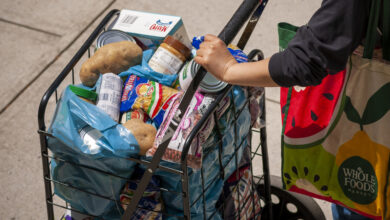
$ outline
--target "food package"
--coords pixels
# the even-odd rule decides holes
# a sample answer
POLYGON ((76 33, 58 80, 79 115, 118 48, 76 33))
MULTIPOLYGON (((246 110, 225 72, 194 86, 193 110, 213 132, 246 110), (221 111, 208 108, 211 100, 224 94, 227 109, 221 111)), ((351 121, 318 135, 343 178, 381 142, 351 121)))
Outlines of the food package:
POLYGON ((219 202, 223 204, 224 216, 225 219, 241 219, 246 220, 253 219, 260 220, 260 213, 261 209, 260 198, 257 191, 253 186, 252 179, 252 173, 250 164, 251 158, 251 152, 249 147, 245 147, 242 158, 240 162, 239 168, 225 181, 224 186, 224 192, 221 196, 219 202))
POLYGON ((253 128, 260 128, 262 124, 264 124, 265 123, 260 121, 260 117, 262 114, 262 108, 260 105, 260 99, 264 92, 265 91, 263 87, 247 87, 247 88, 249 95, 249 104, 251 116, 251 124, 253 128))
POLYGON ((122 114, 121 120, 121 124, 123 124, 130 120, 135 119, 139 119, 146 123, 148 121, 149 117, 143 110, 139 109, 133 109, 135 110, 131 110, 122 114))
MULTIPOLYGON (((153 176, 149 184, 144 192, 142 197, 139 203, 139 207, 132 216, 131 220, 136 220, 140 219, 147 220, 162 220, 162 205, 160 191, 159 187, 161 182, 154 176, 153 176)), ((133 196, 137 188, 138 183, 142 177, 144 171, 137 167, 131 179, 131 181, 126 184, 120 196, 120 201, 123 209, 125 210, 130 203, 133 196)))
POLYGON ((98 100, 96 104, 97 107, 107 113, 113 120, 117 122, 119 119, 119 110, 121 94, 122 92, 123 82, 120 77, 112 73, 107 73, 101 76, 101 81, 100 86, 98 92, 98 100))
POLYGON ((70 210, 71 207, 67 207, 70 208, 66 210, 62 218, 60 219, 63 220, 93 220, 93 217, 91 217, 87 215, 82 214, 74 211, 70 210))
MULTIPOLYGON (((232 92, 228 94, 230 105, 219 118, 218 124, 206 141, 202 146, 202 170, 196 169, 188 168, 188 185, 190 204, 191 219, 205 219, 204 215, 206 215, 206 219, 210 219, 217 220, 222 218, 217 210, 216 204, 221 194, 224 183, 234 171, 238 168, 236 161, 240 161, 243 155, 243 151, 248 145, 248 135, 250 131, 250 116, 248 106, 246 105, 247 97, 246 93, 241 87, 233 86, 232 92), (220 152, 218 146, 222 143, 223 152, 220 152), (207 205, 205 213, 203 208, 204 200, 207 205), (221 170, 224 170, 224 179, 221 175, 221 170), (235 118, 237 111, 242 113, 235 118), (200 199, 204 195, 205 200, 200 199), (216 134, 219 129, 220 135, 216 134), (223 159, 220 162, 219 158, 223 159)), ((183 216, 183 198, 181 193, 182 187, 181 175, 176 175, 164 170, 157 169, 155 175, 157 175, 161 182, 161 187, 169 190, 161 192, 164 203, 164 208, 168 214, 178 216, 183 216)), ((172 161, 162 160, 159 165, 181 170, 181 164, 172 161)), ((178 219, 177 217, 167 218, 165 219, 178 219)))
POLYGON ((189 48, 191 48, 191 44, 189 39, 181 17, 169 15, 156 14, 154 13, 129 10, 122 9, 118 18, 112 26, 112 29, 116 30, 120 30, 125 32, 132 36, 134 36, 143 43, 146 47, 151 48, 155 48, 162 43, 165 38, 169 35, 177 39, 189 48))
POLYGON ((151 119, 155 122, 158 128, 163 121, 164 115, 173 99, 179 95, 179 91, 166 86, 164 86, 159 83, 143 78, 139 77, 135 75, 130 75, 127 80, 124 87, 122 96, 121 101, 120 111, 125 112, 136 109, 140 109, 146 112, 151 119))
MULTIPOLYGON (((192 130, 205 113, 211 103, 215 100, 214 96, 208 94, 204 96, 202 93, 196 92, 194 97, 191 101, 189 106, 173 136, 162 159, 173 162, 180 162, 182 152, 187 138, 192 130)), ((188 165, 193 168, 198 169, 201 167, 202 150, 202 146, 206 141, 213 129, 215 124, 214 115, 211 115, 201 129, 196 137, 192 142, 188 154, 188 165)), ((169 123, 172 119, 179 105, 179 99, 176 100, 169 109, 169 112, 164 119, 163 123, 158 130, 156 138, 152 148, 147 152, 147 156, 153 156, 162 141, 168 127, 169 123)), ((227 96, 220 105, 217 111, 218 117, 224 113, 230 103, 230 100, 227 96)))

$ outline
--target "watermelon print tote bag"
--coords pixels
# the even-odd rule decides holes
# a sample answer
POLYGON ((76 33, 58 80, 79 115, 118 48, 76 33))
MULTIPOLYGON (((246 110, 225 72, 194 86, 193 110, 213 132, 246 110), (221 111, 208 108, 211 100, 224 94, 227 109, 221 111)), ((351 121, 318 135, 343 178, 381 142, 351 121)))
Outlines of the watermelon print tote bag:
MULTIPOLYGON (((283 184, 286 190, 297 192, 341 205, 373 219, 390 219, 390 178, 389 174, 390 138, 390 71, 389 53, 388 41, 389 37, 389 22, 383 20, 383 49, 374 50, 374 41, 369 39, 375 39, 379 10, 383 9, 374 1, 368 29, 367 42, 364 49, 360 47, 350 58, 346 70, 325 77, 319 86, 281 88, 281 107, 283 127, 282 134, 282 172, 283 184)), ((286 23, 282 23, 278 25, 281 50, 285 48, 288 42, 294 35, 297 28, 286 23)), ((385 0, 383 4, 389 4, 389 0, 385 0)))

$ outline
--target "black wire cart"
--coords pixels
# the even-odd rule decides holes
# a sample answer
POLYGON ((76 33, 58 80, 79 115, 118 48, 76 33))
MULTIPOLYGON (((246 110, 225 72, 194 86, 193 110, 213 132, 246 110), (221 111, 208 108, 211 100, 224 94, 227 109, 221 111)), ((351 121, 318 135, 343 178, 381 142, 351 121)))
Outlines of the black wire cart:
MULTIPOLYGON (((251 169, 251 183, 249 199, 244 200, 237 189, 239 203, 244 204, 238 206, 238 212, 234 219, 240 219, 241 207, 246 207, 246 203, 250 202, 254 203, 254 192, 258 193, 260 198, 258 201, 261 208, 258 213, 252 207, 252 215, 246 219, 273 219, 325 219, 322 212, 316 203, 310 198, 281 190, 280 178, 270 176, 266 137, 265 116, 265 92, 260 95, 260 108, 262 112, 260 119, 262 125, 259 130, 251 127, 247 138, 251 140, 258 139, 254 141, 249 141, 250 157, 250 166, 253 167, 251 162, 258 161, 263 173, 257 174, 251 169), (291 211, 291 203, 296 209, 291 211), (270 198, 276 197, 277 202, 270 198), (252 146, 252 142, 258 143, 252 146)), ((166 135, 166 142, 162 143, 151 160, 128 158, 147 168, 139 182, 133 198, 122 215, 122 219, 131 219, 141 199, 143 194, 156 170, 162 170, 180 176, 182 189, 180 192, 172 192, 182 196, 183 212, 180 216, 173 216, 162 211, 163 217, 174 217, 178 219, 191 219, 190 211, 195 202, 190 203, 189 174, 187 164, 188 160, 187 156, 190 145, 210 116, 214 114, 215 118, 218 105, 227 95, 234 96, 230 84, 219 94, 187 138, 182 152, 179 170, 164 166, 160 162, 166 148, 169 143, 172 133, 177 127, 174 122, 180 121, 181 115, 174 119, 166 135)), ((47 130, 45 123, 45 113, 50 99, 54 93, 56 104, 58 100, 57 90, 67 76, 71 77, 72 85, 75 81, 74 76, 75 69, 79 61, 84 57, 90 57, 93 43, 100 33, 106 30, 107 25, 117 16, 119 10, 113 10, 108 13, 56 79, 50 86, 44 95, 39 106, 38 119, 42 157, 43 171, 48 219, 55 219, 54 207, 65 209, 70 209, 75 212, 79 212, 65 204, 57 202, 56 196, 53 192, 53 184, 58 184, 82 191, 75 186, 51 178, 51 159, 60 160, 66 163, 66 159, 53 156, 48 149, 47 137, 54 137, 47 130)), ((245 0, 236 11, 230 20, 218 36, 228 45, 235 38, 242 26, 248 22, 238 42, 237 46, 243 50, 264 9, 268 0, 245 0)), ((185 110, 206 72, 202 67, 192 82, 180 103, 179 110, 185 110)), ((226 219, 231 219, 223 214, 226 207, 225 201, 229 195, 222 194, 214 212, 218 212, 226 219)), ((205 192, 212 189, 204 185, 204 172, 201 168, 202 192, 196 201, 203 200, 203 213, 206 213, 205 192)), ((221 153, 224 149, 220 140, 215 146, 219 151, 219 164, 221 168, 218 178, 224 178, 224 167, 221 162, 221 153)), ((264 59, 261 50, 253 50, 248 55, 250 61, 254 61, 264 59)), ((244 108, 248 108, 251 99, 248 97, 242 109, 236 109, 232 120, 237 120, 244 108)), ((237 149, 229 160, 234 161, 235 167, 239 167, 239 162, 236 156, 237 149)), ((79 165, 94 172, 102 172, 95 168, 79 165)), ((203 215, 203 219, 214 219, 215 213, 209 216, 203 215)), ((160 187, 161 191, 168 192, 169 190, 160 187)), ((236 143, 236 148, 240 147, 240 143, 236 143)), ((103 172, 105 176, 113 174, 103 172)), ((100 219, 98 215, 91 217, 100 219)), ((89 192, 83 192, 99 196, 89 192)), ((238 188, 238 184, 233 187, 238 188)))

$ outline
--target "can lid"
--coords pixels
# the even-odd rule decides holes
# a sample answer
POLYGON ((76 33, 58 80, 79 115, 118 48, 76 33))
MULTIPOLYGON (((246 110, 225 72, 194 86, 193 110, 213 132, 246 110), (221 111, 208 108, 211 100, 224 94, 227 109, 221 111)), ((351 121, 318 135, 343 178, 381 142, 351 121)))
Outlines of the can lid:
POLYGON ((136 42, 133 37, 126 33, 122 31, 116 30, 108 30, 99 35, 99 36, 97 39, 97 46, 95 47, 99 48, 107 44, 116 42, 125 41, 130 41, 136 43, 136 42))
POLYGON ((216 78, 211 74, 208 72, 207 72, 200 84, 200 90, 206 93, 215 93, 220 91, 225 88, 228 84, 225 82, 221 81, 216 78))
POLYGON ((169 35, 164 39, 163 43, 165 43, 171 46, 177 50, 184 55, 187 60, 190 57, 191 53, 190 49, 187 47, 182 43, 178 40, 177 40, 173 37, 169 35))
MULTIPOLYGON (((209 93, 216 93, 220 91, 225 88, 228 84, 215 78, 211 73, 207 72, 202 81, 201 81, 199 86, 202 92, 209 93)), ((188 65, 192 66, 191 67, 191 72, 192 78, 194 77, 196 72, 199 70, 200 66, 200 65, 195 62, 193 61, 195 60, 191 60, 188 65)))
POLYGON ((98 97, 97 93, 89 90, 78 87, 73 85, 69 85, 70 90, 75 94, 78 96, 85 98, 89 100, 96 101, 97 97, 98 97))

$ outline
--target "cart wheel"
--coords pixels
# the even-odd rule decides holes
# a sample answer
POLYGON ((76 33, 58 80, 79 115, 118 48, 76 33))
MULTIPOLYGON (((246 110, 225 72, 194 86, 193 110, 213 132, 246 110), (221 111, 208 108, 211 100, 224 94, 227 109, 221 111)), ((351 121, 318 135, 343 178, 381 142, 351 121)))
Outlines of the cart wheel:
MULTIPOLYGON (((270 175, 271 183, 271 195, 272 203, 273 219, 277 220, 281 219, 286 220, 296 220, 300 219, 307 220, 325 220, 325 217, 321 209, 314 199, 310 197, 300 194, 284 190, 282 186, 282 181, 280 177, 270 175)), ((264 192, 264 185, 261 181, 257 188, 260 195, 264 192)), ((261 219, 268 219, 267 216, 268 216, 265 209, 263 215, 266 217, 261 219)))
POLYGON ((250 62, 263 60, 264 58, 264 54, 261 50, 257 49, 253 49, 248 55, 248 58, 250 62))

